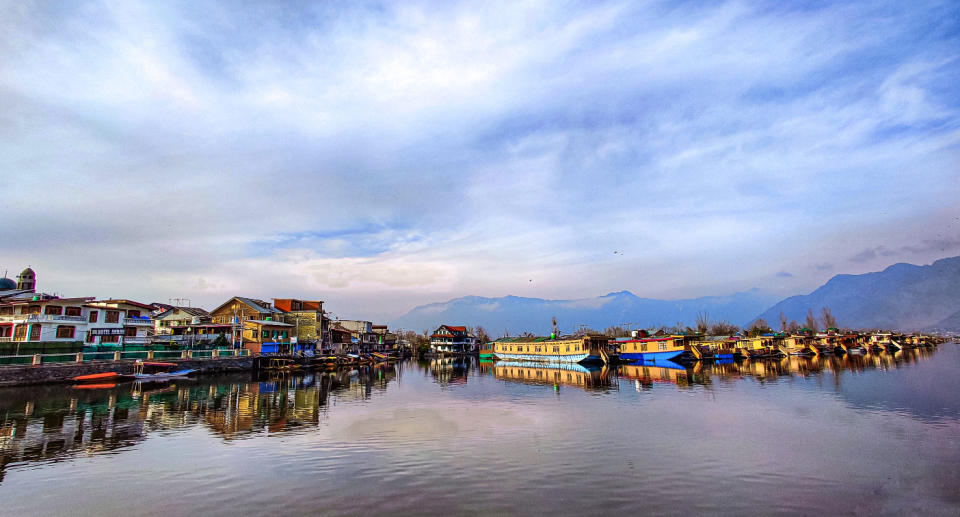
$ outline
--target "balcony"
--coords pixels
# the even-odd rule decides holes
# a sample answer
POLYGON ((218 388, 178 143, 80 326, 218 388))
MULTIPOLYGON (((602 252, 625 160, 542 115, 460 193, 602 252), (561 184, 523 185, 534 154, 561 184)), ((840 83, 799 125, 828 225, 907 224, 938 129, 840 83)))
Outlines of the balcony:
POLYGON ((14 322, 33 323, 56 322, 63 322, 82 323, 88 320, 83 316, 54 315, 42 314, 18 314, 16 315, 6 315, 0 316, 0 322, 14 322))
POLYGON ((153 338, 146 336, 140 336, 132 337, 124 336, 122 339, 123 344, 131 345, 140 344, 144 344, 144 345, 152 343, 153 338))
POLYGON ((0 342, 11 342, 13 338, 11 337, 13 336, 0 336, 0 342))
POLYGON ((154 324, 152 319, 148 318, 124 318, 124 325, 147 326, 153 327, 154 324))

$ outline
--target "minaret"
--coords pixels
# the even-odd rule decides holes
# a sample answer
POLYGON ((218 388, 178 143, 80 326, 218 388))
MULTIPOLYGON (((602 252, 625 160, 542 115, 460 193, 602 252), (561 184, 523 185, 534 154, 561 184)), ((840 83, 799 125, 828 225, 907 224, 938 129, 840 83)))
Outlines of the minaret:
POLYGON ((20 273, 17 278, 17 289, 21 290, 36 291, 36 273, 29 267, 20 273))

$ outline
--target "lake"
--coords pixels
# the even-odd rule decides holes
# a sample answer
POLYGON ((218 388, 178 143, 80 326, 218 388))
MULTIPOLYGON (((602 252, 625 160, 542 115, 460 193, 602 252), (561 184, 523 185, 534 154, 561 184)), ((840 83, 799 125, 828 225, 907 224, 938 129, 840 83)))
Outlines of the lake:
POLYGON ((897 514, 958 515, 960 506, 960 346, 949 342, 934 349, 844 357, 734 362, 691 367, 627 366, 603 369, 539 368, 521 363, 486 363, 471 359, 448 359, 289 376, 218 375, 160 385, 121 384, 109 389, 83 390, 61 385, 0 389, 0 515, 352 515, 385 514, 528 515, 532 514, 585 515, 624 512, 664 515, 897 514))

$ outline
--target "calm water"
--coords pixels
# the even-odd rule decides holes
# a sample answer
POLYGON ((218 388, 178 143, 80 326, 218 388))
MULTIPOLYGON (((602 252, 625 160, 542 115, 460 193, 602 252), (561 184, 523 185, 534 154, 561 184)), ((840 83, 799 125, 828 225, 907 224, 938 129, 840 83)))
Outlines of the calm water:
POLYGON ((960 514, 960 346, 946 343, 937 350, 822 360, 797 359, 683 368, 633 367, 593 371, 538 369, 523 365, 451 360, 288 377, 214 376, 159 387, 121 384, 114 389, 82 390, 64 386, 0 389, 0 515, 210 515, 523 514, 589 515, 622 511, 661 514, 960 514))

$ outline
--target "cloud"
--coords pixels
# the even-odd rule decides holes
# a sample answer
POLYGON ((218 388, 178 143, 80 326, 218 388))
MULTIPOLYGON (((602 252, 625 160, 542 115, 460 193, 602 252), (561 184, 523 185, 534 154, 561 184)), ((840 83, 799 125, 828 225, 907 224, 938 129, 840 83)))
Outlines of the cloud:
POLYGON ((261 7, 188 2, 133 2, 48 6, 21 2, 0 21, 0 172, 7 184, 0 210, 0 252, 13 268, 39 263, 50 289, 87 292, 108 288, 137 299, 192 295, 214 305, 230 294, 319 296, 349 307, 384 315, 436 297, 514 294, 570 299, 626 289, 647 295, 681 296, 743 290, 789 269, 799 284, 819 281, 820 264, 860 263, 902 252, 919 259, 959 248, 946 236, 918 242, 924 214, 954 210, 959 136, 958 6, 941 2, 815 5, 723 3, 619 2, 568 4, 535 1, 474 4, 464 2, 330 3, 261 7), (837 227, 855 234, 877 226, 887 229, 851 259, 847 246, 821 247, 837 227), (900 222, 913 221, 908 239, 900 222))
POLYGON ((795 276, 794 275, 788 272, 784 271, 780 271, 774 276, 781 278, 792 278, 795 276))

